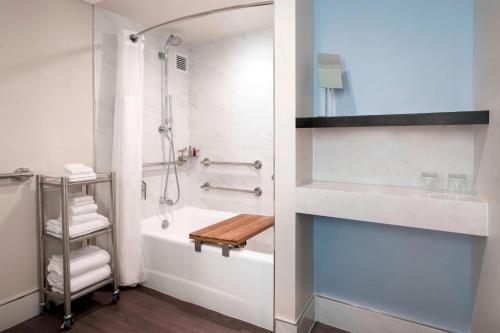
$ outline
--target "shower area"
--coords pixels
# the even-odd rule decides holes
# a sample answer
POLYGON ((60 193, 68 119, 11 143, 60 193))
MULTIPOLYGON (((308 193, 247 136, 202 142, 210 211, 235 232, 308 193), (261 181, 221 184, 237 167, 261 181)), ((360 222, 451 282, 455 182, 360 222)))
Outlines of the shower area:
MULTIPOLYGON (((190 233, 242 214, 274 216, 273 157, 273 5, 212 14, 176 22, 138 36, 136 42, 127 37, 149 27, 109 8, 96 6, 94 23, 95 55, 95 158, 97 171, 107 171, 116 168, 117 133, 121 132, 121 151, 138 153, 140 164, 140 179, 123 179, 122 190, 126 192, 128 187, 141 195, 123 203, 137 206, 140 217, 129 218, 136 223, 141 242, 129 244, 140 248, 141 264, 140 283, 152 289, 270 330, 273 326, 274 254, 274 231, 272 227, 248 239, 245 244, 225 250, 219 244, 197 243, 189 237, 190 233), (133 121, 135 130, 123 132, 118 124, 121 81, 125 81, 127 88, 134 87, 141 115, 133 121), (124 61, 120 54, 124 44, 142 57, 141 61, 124 61), (123 64, 143 66, 137 75, 129 78, 123 68, 123 64), (132 139, 137 146, 126 144, 132 139)), ((122 164, 128 164, 122 153, 122 164)))

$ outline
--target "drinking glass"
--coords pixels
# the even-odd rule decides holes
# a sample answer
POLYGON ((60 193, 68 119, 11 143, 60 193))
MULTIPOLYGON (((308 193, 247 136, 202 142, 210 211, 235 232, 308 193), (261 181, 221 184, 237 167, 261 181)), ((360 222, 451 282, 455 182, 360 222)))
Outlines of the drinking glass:
POLYGON ((439 177, 437 173, 433 172, 422 172, 421 175, 421 179, 420 186, 421 184, 421 189, 425 191, 435 192, 439 191, 439 177))
POLYGON ((467 176, 464 174, 449 174, 448 177, 448 190, 449 192, 458 193, 465 193, 467 190, 467 176))

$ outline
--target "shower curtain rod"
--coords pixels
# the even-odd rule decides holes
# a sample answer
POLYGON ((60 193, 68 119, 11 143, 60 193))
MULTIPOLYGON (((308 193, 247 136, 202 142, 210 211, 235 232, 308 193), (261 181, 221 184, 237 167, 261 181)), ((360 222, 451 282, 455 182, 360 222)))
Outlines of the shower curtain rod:
POLYGON ((220 8, 189 15, 167 21, 156 25, 146 29, 134 34, 130 34, 130 40, 135 43, 139 40, 139 37, 150 31, 158 29, 166 25, 185 20, 197 18, 217 13, 248 8, 266 6, 273 5, 275 1, 263 1, 259 2, 238 5, 225 7, 220 8))

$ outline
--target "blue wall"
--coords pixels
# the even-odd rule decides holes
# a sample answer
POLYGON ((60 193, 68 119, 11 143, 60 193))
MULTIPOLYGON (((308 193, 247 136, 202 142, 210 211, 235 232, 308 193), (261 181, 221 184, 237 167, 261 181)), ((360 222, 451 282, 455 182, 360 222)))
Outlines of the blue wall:
MULTIPOLYGON (((337 90, 336 97, 337 115, 405 113, 438 112, 468 110, 472 108, 473 52, 473 0, 316 0, 316 50, 321 53, 337 53, 341 55, 344 68, 344 90, 337 90)), ((316 113, 318 115, 319 85, 316 81, 316 113)))
POLYGON ((316 293, 363 305, 407 318, 462 332, 469 332, 470 310, 470 279, 471 241, 470 237, 438 232, 319 217, 315 217, 314 228, 314 247, 315 289, 316 293))
MULTIPOLYGON (((326 53, 339 53, 342 57, 345 73, 345 89, 336 95, 338 115, 435 112, 472 109, 473 83, 473 0, 316 0, 316 51, 326 53)), ((468 237, 452 234, 370 224, 358 222, 315 217, 315 287, 317 293, 337 298, 460 332, 469 332, 471 299, 470 272, 471 241, 468 237)), ((317 81, 316 111, 318 115, 319 90, 317 81)))

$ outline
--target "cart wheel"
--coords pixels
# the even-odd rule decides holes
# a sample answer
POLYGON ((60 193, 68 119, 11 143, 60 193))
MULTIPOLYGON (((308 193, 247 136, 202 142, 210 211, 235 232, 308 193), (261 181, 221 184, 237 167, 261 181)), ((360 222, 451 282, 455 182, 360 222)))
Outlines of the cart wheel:
POLYGON ((119 290, 115 290, 117 291, 113 292, 112 297, 112 301, 114 304, 118 303, 118 302, 120 299, 120 292, 119 290))
POLYGON ((61 329, 66 331, 71 329, 72 323, 73 325, 73 320, 71 316, 70 318, 64 319, 62 326, 61 324, 61 329))

